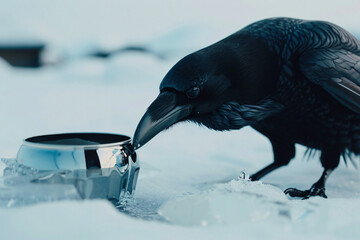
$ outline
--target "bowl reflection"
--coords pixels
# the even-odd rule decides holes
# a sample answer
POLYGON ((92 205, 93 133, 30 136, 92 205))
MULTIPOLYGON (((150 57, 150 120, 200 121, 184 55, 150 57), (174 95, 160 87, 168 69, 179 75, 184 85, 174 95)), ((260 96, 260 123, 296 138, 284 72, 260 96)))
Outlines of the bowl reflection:
POLYGON ((39 170, 39 176, 31 181, 35 183, 60 184, 73 184, 77 189, 81 198, 105 198, 118 200, 127 195, 131 195, 134 193, 140 167, 135 152, 132 147, 130 137, 122 135, 105 133, 67 133, 63 134, 58 134, 38 136, 25 139, 17 154, 17 162, 26 166, 39 170))

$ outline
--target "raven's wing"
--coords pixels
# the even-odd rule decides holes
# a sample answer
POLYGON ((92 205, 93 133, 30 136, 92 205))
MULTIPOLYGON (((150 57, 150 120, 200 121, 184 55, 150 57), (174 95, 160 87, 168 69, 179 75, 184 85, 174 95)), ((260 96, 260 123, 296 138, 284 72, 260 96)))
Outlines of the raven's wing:
POLYGON ((299 59, 299 65, 301 70, 308 80, 319 85, 323 88, 336 99, 344 105, 355 112, 360 113, 360 56, 352 52, 342 49, 321 48, 323 49, 317 49, 309 50, 302 54, 299 59))

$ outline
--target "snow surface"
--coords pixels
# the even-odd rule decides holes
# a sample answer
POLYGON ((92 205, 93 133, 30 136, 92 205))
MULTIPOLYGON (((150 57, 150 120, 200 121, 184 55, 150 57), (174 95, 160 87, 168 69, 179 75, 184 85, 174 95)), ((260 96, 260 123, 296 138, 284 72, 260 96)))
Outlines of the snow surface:
MULTIPOLYGON (((77 1, 13 0, 2 3, 0 10, 1 41, 11 41, 20 37, 30 42, 35 39, 51 43, 44 56, 67 60, 38 70, 12 68, 0 59, 0 158, 14 158, 23 138, 47 133, 91 131, 120 133, 132 136, 138 122, 147 107, 158 93, 158 85, 165 74, 181 56, 216 41, 258 19, 275 16, 286 16, 328 20, 343 26, 352 32, 357 33, 360 18, 358 11, 360 5, 359 1, 300 1, 296 2, 280 0, 270 1, 164 1, 77 1), (86 53, 99 49, 110 49, 136 43, 146 46, 158 53, 166 53, 165 61, 151 54, 132 52, 116 55, 106 60, 86 57, 86 53)), ((304 148, 297 146, 297 157, 290 164, 264 178, 263 182, 249 182, 239 177, 244 172, 248 175, 272 162, 271 147, 267 140, 250 128, 224 133, 216 132, 187 123, 182 123, 159 135, 138 151, 141 167, 138 184, 134 198, 124 207, 116 209, 106 200, 81 201, 75 200, 52 201, 61 198, 37 199, 38 204, 19 207, 0 207, 0 239, 108 239, 112 238, 143 239, 305 239, 360 239, 360 207, 360 173, 352 166, 345 167, 343 162, 330 178, 327 184, 328 199, 315 198, 305 201, 287 199, 282 192, 287 187, 307 188, 320 177, 322 169, 317 156, 308 161, 303 158, 304 148)), ((0 162, 0 196, 6 195, 5 178, 1 176, 5 166, 0 162)), ((72 189, 62 189, 58 186, 54 186, 53 192, 67 191, 75 194, 72 189)))

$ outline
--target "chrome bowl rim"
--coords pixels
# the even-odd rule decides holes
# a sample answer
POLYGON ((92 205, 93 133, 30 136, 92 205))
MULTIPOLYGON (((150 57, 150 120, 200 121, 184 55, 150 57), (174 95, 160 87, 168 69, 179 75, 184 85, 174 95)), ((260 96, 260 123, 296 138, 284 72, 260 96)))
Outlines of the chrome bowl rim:
POLYGON ((53 134, 39 135, 23 139, 23 145, 26 146, 38 148, 42 149, 63 150, 84 149, 88 150, 89 149, 96 149, 103 148, 116 147, 124 145, 131 143, 131 139, 130 137, 125 135, 112 133, 98 132, 69 132, 67 133, 57 133, 53 134), (108 136, 113 136, 125 138, 126 140, 108 143, 101 144, 81 145, 69 145, 51 144, 32 142, 29 140, 36 138, 47 137, 63 135, 86 135, 84 134, 88 135, 90 134, 108 136))

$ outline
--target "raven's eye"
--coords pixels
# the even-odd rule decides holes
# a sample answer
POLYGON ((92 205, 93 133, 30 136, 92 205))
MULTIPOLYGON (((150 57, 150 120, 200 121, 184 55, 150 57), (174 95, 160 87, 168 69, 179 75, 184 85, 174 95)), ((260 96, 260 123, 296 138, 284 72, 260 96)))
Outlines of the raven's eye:
POLYGON ((197 97, 200 91, 200 88, 195 86, 195 87, 190 88, 186 93, 187 97, 189 98, 193 98, 197 97))

